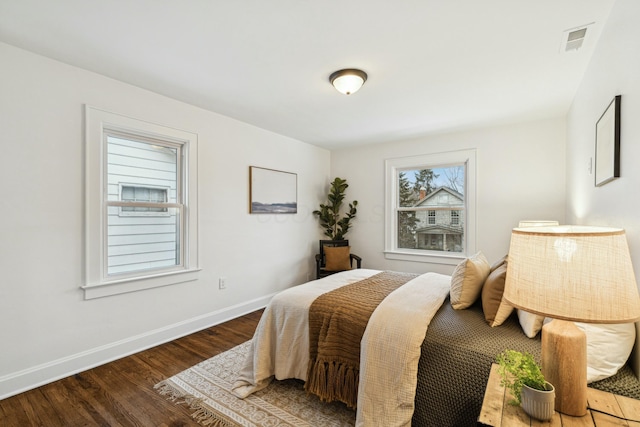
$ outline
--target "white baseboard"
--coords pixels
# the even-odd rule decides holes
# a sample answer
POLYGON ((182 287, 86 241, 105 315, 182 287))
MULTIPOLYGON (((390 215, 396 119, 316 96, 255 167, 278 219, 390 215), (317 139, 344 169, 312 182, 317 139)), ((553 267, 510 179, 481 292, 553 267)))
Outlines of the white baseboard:
POLYGON ((173 340, 224 322, 265 307, 273 295, 263 297, 226 308, 141 334, 122 340, 98 347, 0 377, 0 400, 7 398, 69 376, 173 340))

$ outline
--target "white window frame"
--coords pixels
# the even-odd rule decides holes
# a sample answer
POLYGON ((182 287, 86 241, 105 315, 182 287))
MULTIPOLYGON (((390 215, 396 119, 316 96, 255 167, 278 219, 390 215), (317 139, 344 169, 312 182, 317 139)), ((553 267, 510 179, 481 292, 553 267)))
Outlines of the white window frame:
POLYGON ((427 223, 430 225, 435 225, 436 223, 436 211, 434 210, 428 210, 427 213, 427 223))
POLYGON ((459 225, 460 223, 460 218, 459 211, 457 210, 451 210, 450 217, 450 221, 451 225, 459 225))
MULTIPOLYGON (((197 178, 198 136, 196 134, 148 122, 103 110, 87 105, 85 109, 85 274, 83 288, 86 300, 192 281, 198 279, 199 266, 198 241, 198 203, 197 178), (125 275, 107 276, 107 241, 106 158, 107 160, 105 131, 118 131, 142 137, 155 138, 181 145, 183 159, 177 159, 185 165, 181 172, 183 185, 183 202, 180 208, 183 229, 181 235, 183 241, 181 249, 182 262, 175 268, 132 273, 125 275)), ((126 205, 131 204, 126 202, 110 202, 109 205, 126 205)), ((156 203, 144 203, 151 207, 161 206, 156 203)))
POLYGON ((463 150, 390 159, 385 160, 385 258, 389 259, 441 264, 456 265, 463 259, 476 253, 476 149, 467 149, 463 150), (405 170, 430 169, 450 166, 465 164, 465 193, 464 252, 458 253, 401 248, 397 248, 397 218, 399 193, 398 182, 398 173, 405 170))

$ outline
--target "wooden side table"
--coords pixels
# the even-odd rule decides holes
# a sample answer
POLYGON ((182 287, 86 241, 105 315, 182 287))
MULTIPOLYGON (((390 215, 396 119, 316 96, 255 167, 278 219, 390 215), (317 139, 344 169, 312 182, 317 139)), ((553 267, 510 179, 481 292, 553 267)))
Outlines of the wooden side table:
POLYGON ((612 426, 627 426, 640 427, 640 400, 633 399, 590 388, 587 395, 588 403, 587 415, 580 417, 573 417, 556 412, 551 420, 544 422, 532 419, 524 412, 520 406, 512 405, 508 403, 512 398, 510 394, 500 383, 500 377, 497 364, 492 364, 490 375, 486 388, 482 408, 478 420, 478 425, 496 427, 543 426, 559 427, 576 426, 584 427, 595 426, 603 427, 612 426))

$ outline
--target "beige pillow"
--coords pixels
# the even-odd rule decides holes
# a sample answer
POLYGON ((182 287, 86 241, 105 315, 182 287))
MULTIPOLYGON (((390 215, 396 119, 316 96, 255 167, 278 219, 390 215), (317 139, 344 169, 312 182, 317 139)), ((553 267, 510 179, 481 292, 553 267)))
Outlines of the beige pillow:
POLYGON ((514 310, 513 306, 509 305, 503 298, 507 267, 506 261, 490 273, 485 282, 481 290, 482 305, 485 318, 489 325, 493 327, 501 325, 510 315, 514 310))
POLYGON ((342 271, 351 269, 350 252, 350 246, 331 247, 327 246, 323 249, 325 257, 325 271, 342 271))
POLYGON ((450 298, 453 309, 465 309, 472 305, 477 299, 480 294, 483 284, 490 272, 490 266, 485 256, 480 251, 471 257, 464 260, 457 265, 452 275, 451 283, 450 298))

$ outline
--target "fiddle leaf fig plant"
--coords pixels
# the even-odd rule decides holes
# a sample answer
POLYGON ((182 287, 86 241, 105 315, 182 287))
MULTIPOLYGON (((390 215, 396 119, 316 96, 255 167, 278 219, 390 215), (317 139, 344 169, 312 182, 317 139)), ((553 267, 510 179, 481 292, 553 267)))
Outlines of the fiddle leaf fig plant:
POLYGON ((526 352, 524 353, 513 350, 506 350, 497 356, 497 362, 499 366, 499 372, 502 378, 501 384, 511 391, 515 401, 509 402, 518 406, 521 402, 521 395, 523 384, 537 390, 546 390, 546 382, 540 367, 535 360, 532 354, 526 352))
POLYGON ((326 204, 320 204, 320 209, 313 211, 313 215, 317 216, 324 231, 324 235, 328 236, 332 240, 343 240, 345 236, 351 227, 351 221, 355 218, 357 211, 357 201, 348 204, 349 208, 341 218, 341 208, 343 204, 345 196, 345 192, 348 186, 346 179, 336 178, 330 183, 330 190, 328 194, 328 200, 326 204))

